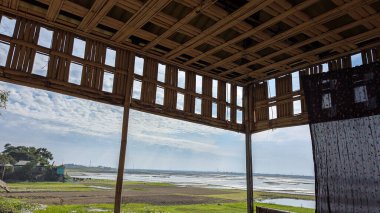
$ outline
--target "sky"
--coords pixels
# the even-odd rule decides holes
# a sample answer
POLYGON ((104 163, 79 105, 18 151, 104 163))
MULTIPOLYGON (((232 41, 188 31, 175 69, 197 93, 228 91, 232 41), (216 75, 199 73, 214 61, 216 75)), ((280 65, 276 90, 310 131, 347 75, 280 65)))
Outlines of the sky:
MULTIPOLYGON (((63 164, 72 163, 90 166, 102 166, 117 167, 121 135, 122 108, 41 90, 0 82, 0 90, 10 91, 10 97, 6 111, 1 109, 0 124, 0 152, 6 144, 42 147, 46 147, 54 154, 54 164, 63 164)), ((153 169, 207 171, 240 172, 245 172, 245 136, 238 133, 149 114, 137 111, 131 109, 130 114, 126 167, 130 169, 153 169)), ((262 132, 252 135, 252 149, 253 169, 254 173, 304 175, 312 176, 314 172, 310 134, 308 125, 276 129, 262 132)), ((36 57, 32 72, 38 75, 47 75, 46 63, 48 56, 39 53, 36 57)), ((10 37, 13 33, 15 20, 2 18, 0 24, 0 33, 10 37)), ((81 72, 81 64, 71 63, 69 83, 80 84, 81 72)), ((38 45, 50 48, 53 35, 51 31, 41 28, 38 45)), ((79 39, 75 39, 73 55, 83 58, 84 54, 85 42, 79 39)), ((0 66, 4 66, 9 45, 0 41, 0 66)), ((106 64, 114 66, 116 52, 107 48, 106 64)), ((113 76, 107 74, 103 90, 108 91, 112 90, 113 76)), ((352 56, 353 66, 362 65, 360 53, 352 56)), ((274 81, 268 81, 268 94, 275 96, 274 81)), ((142 65, 141 61, 137 63, 135 73, 142 72, 142 65)), ((327 64, 323 64, 324 71, 328 71, 327 64)), ((298 79, 298 75, 292 75, 293 79, 298 79)), ((292 86, 299 90, 299 84, 292 86)))
MULTIPOLYGON (((53 154, 55 164, 70 163, 95 166, 104 166, 117 167, 121 134, 122 108, 37 89, 0 82, 0 90, 10 90, 10 97, 7 108, 1 111, 0 122, 0 152, 5 144, 44 147, 48 148, 53 154)), ((158 116, 133 110, 130 110, 130 116, 126 164, 127 168, 142 169, 186 170, 209 171, 245 172, 245 138, 243 134, 178 120, 158 116)), ((252 135, 253 170, 256 173, 307 175, 313 175, 312 151, 308 126, 299 126, 297 127, 271 130, 252 135)))

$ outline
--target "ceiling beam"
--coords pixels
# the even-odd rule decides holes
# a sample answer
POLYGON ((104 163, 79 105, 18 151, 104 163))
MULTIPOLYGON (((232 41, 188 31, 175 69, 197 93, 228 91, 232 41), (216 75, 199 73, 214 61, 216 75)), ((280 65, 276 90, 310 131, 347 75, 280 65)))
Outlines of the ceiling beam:
POLYGON ((92 6, 91 8, 83 19, 81 23, 79 24, 78 29, 87 32, 89 32, 94 29, 101 20, 112 8, 116 3, 116 0, 96 0, 92 6))
POLYGON ((190 21, 196 16, 203 10, 207 8, 216 2, 215 0, 206 0, 206 1, 196 7, 188 14, 183 18, 177 22, 170 28, 163 33, 163 34, 156 38, 145 46, 143 49, 145 51, 153 47, 157 44, 162 40, 170 36, 171 35, 184 25, 188 23, 190 21))
POLYGON ((180 55, 185 51, 190 48, 194 48, 199 45, 203 43, 207 40, 213 37, 234 26, 238 23, 247 18, 253 14, 264 8, 275 0, 256 0, 254 1, 250 1, 241 7, 236 11, 222 19, 187 42, 179 46, 175 49, 166 54, 165 57, 169 59, 173 59, 180 55))
POLYGON ((50 21, 55 21, 58 15, 63 4, 63 0, 52 0, 50 4, 46 15, 46 19, 50 21))
MULTIPOLYGON (((340 16, 345 14, 346 10, 353 9, 359 7, 363 5, 363 0, 354 0, 354 1, 341 5, 331 10, 316 17, 293 28, 288 30, 258 44, 245 50, 247 52, 256 52, 264 48, 269 47, 277 42, 278 42, 304 31, 309 30, 313 27, 326 22, 334 19, 340 16)), ((231 56, 224 59, 205 68, 206 71, 210 71, 214 68, 238 59, 241 57, 241 53, 236 53, 231 56)))
POLYGON ((140 28, 144 25, 151 19, 166 6, 172 1, 170 0, 162 0, 158 1, 154 0, 148 0, 142 7, 123 25, 119 31, 114 34, 111 39, 117 42, 122 42, 126 41, 129 36, 133 34, 136 30, 140 28))

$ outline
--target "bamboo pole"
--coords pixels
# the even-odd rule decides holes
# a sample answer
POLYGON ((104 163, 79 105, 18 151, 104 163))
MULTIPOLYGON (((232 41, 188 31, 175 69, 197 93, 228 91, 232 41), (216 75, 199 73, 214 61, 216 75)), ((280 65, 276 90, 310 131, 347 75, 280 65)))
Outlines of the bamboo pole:
POLYGON ((254 211, 253 194, 253 186, 252 165, 252 155, 251 142, 252 144, 251 137, 251 108, 248 106, 252 106, 250 101, 251 95, 250 90, 251 92, 251 85, 250 87, 249 85, 245 87, 244 92, 244 110, 245 108, 244 116, 244 120, 246 139, 245 137, 246 153, 246 171, 247 193, 247 212, 249 213, 253 213, 254 211))
MULTIPOLYGON (((114 211, 116 213, 120 213, 122 198, 123 177, 124 173, 125 161, 127 142, 128 125, 129 121, 129 113, 131 100, 131 96, 133 77, 133 73, 132 69, 128 69, 128 76, 127 80, 125 97, 124 106, 123 118, 122 131, 121 142, 119 158, 118 170, 116 186, 115 194, 114 211)), ((132 55, 128 57, 132 58, 132 55)), ((128 60, 131 61, 135 61, 133 60, 128 60)))

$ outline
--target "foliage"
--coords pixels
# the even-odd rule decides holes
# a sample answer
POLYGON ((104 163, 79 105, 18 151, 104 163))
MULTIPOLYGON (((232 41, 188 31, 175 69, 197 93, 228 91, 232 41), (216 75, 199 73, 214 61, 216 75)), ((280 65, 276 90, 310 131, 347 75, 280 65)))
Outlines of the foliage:
POLYGON ((40 207, 40 205, 29 203, 22 200, 0 197, 0 212, 3 213, 15 213, 28 212, 32 212, 36 210, 40 207))
POLYGON ((26 161, 30 161, 35 163, 39 163, 42 165, 47 165, 49 164, 49 160, 53 160, 53 156, 52 153, 45 148, 40 148, 21 146, 12 146, 12 145, 8 143, 4 145, 4 150, 2 153, 13 158, 16 161, 24 160, 26 161))
POLYGON ((0 153, 0 164, 14 164, 16 161, 13 157, 9 156, 10 155, 0 153))
POLYGON ((10 92, 8 91, 0 90, 0 109, 2 108, 6 108, 6 104, 8 100, 10 92))

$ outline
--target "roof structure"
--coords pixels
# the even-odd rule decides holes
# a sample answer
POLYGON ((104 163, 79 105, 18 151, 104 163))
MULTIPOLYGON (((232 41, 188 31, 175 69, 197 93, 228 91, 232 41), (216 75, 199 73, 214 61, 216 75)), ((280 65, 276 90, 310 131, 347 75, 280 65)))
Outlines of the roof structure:
MULTIPOLYGON (((124 107, 124 114, 117 194, 120 195, 125 152, 129 108, 169 117, 239 132, 246 133, 246 149, 250 151, 250 134, 268 129, 309 123, 303 88, 300 79, 307 75, 350 68, 357 65, 355 59, 366 65, 380 60, 380 0, 182 0, 0 0, 0 46, 4 57, 0 58, 0 80, 32 87, 45 89, 78 97, 124 107)), ((252 170, 251 153, 247 152, 247 174, 252 170)))

